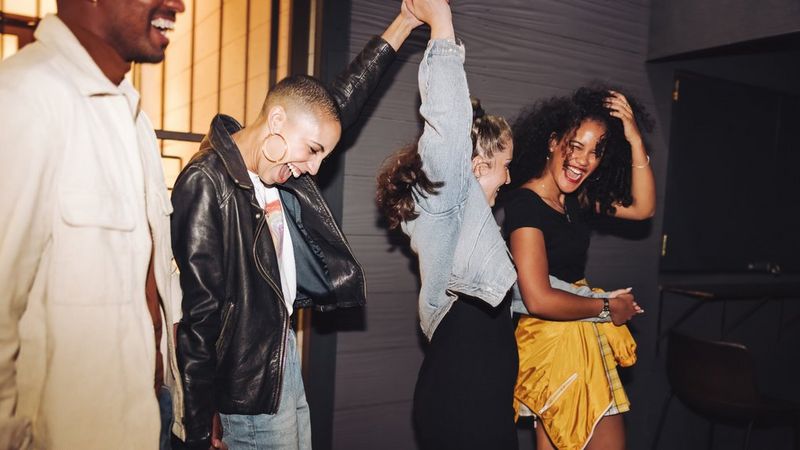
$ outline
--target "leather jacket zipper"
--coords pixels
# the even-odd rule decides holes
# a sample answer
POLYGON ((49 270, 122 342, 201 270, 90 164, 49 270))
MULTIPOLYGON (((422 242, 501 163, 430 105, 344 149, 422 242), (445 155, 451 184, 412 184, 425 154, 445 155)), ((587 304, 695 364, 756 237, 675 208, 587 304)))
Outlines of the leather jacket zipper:
POLYGON ((215 346, 216 349, 217 361, 221 361, 223 356, 221 351, 225 349, 225 342, 227 337, 226 333, 229 327, 229 324, 233 315, 233 311, 235 307, 235 304, 231 302, 226 305, 222 313, 222 319, 221 328, 220 334, 215 346))
POLYGON ((262 277, 268 282, 277 295, 280 302, 279 313, 283 316, 282 337, 279 352, 280 364, 276 390, 272 406, 272 411, 277 412, 280 405, 280 397, 282 393, 282 384, 284 375, 286 359, 286 346, 288 334, 289 320, 282 291, 278 288, 274 281, 269 275, 263 266, 258 256, 256 244, 266 224, 266 218, 264 214, 258 224, 254 239, 253 254, 257 269, 262 277))

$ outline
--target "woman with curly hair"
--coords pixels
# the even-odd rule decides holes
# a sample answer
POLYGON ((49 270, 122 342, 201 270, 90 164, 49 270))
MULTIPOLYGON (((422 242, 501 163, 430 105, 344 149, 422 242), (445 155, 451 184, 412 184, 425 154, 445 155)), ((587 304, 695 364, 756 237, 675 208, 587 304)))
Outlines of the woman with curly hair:
POLYGON ((537 449, 623 449, 625 445, 624 425, 620 413, 629 410, 629 403, 616 372, 616 365, 628 366, 635 362, 635 343, 624 324, 642 309, 628 297, 589 300, 550 286, 549 276, 584 286, 586 257, 590 241, 590 223, 593 217, 603 215, 639 221, 653 216, 655 209, 655 182, 637 120, 648 130, 651 126, 649 117, 636 102, 617 91, 599 87, 583 87, 569 97, 557 97, 536 104, 522 113, 514 125, 515 146, 519 154, 511 168, 512 178, 522 185, 507 195, 505 203, 506 216, 504 226, 517 270, 519 287, 528 315, 521 317, 515 333, 519 350, 519 372, 515 394, 515 408, 520 415, 534 415, 544 426, 536 428, 537 449))

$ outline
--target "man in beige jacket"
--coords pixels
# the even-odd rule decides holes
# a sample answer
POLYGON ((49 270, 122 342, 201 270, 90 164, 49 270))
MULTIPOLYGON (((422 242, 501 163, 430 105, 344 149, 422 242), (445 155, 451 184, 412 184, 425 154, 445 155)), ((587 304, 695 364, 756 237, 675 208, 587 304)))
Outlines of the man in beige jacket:
MULTIPOLYGON (((140 108, 138 93, 124 77, 132 62, 161 62, 176 15, 184 10, 183 0, 58 0, 58 16, 44 17, 35 33, 36 41, 0 65, 0 245, 0 448, 103 449, 157 449, 162 437, 169 437, 169 422, 162 428, 157 395, 168 404, 163 385, 172 391, 177 416, 182 409, 171 330, 180 313, 180 289, 171 261, 169 216, 172 210, 163 175, 154 129, 140 108)), ((171 430, 181 436, 180 416, 171 430)))

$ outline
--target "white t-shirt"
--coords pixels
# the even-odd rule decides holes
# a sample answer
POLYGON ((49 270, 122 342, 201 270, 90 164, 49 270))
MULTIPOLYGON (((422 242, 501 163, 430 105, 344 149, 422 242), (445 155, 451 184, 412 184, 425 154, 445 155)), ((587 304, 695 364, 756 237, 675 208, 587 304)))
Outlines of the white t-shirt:
POLYGON ((285 224, 285 211, 280 200, 278 189, 264 185, 258 175, 248 171, 254 187, 256 199, 260 207, 265 210, 267 224, 276 248, 282 290, 287 310, 290 316, 293 311, 293 305, 297 290, 295 260, 291 237, 285 224), (281 241, 281 248, 278 248, 277 240, 281 241))

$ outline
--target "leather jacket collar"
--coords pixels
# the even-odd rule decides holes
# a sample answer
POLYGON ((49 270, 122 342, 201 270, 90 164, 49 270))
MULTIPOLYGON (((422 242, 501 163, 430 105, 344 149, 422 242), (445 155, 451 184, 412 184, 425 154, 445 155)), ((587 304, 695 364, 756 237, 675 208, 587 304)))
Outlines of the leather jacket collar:
POLYGON ((243 159, 241 153, 232 137, 233 134, 243 129, 243 127, 235 118, 222 114, 217 114, 212 120, 209 132, 206 139, 210 145, 220 156, 229 174, 238 186, 245 189, 252 189, 254 188, 243 159))

